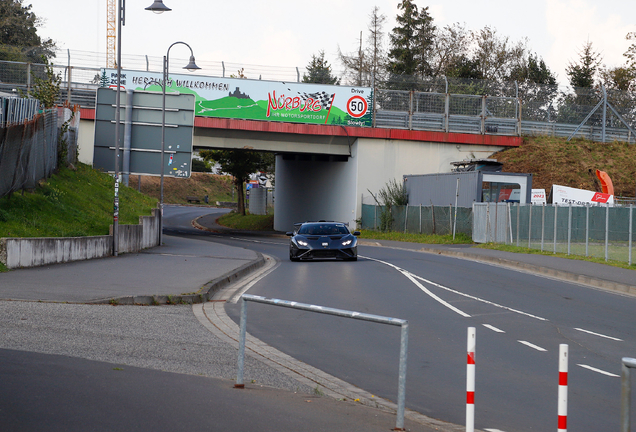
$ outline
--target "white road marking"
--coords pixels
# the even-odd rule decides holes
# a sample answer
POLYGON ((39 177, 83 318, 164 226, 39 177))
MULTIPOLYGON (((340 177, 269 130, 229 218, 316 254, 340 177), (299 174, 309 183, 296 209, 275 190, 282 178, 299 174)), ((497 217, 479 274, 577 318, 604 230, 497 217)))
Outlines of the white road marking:
POLYGON ((613 377, 619 377, 619 375, 618 375, 595 368, 588 365, 578 364, 577 365, 579 366, 592 371, 608 376, 613 377))
POLYGON ((547 350, 543 348, 526 341, 518 340, 518 342, 539 351, 546 352, 547 350))
POLYGON ((485 327, 493 331, 500 333, 504 333, 506 332, 502 330, 489 324, 481 324, 485 327))
POLYGON ((575 330, 576 330, 587 333, 593 335, 609 339, 617 341, 624 341, 621 339, 609 336, 583 329, 579 328, 575 328, 575 330))
POLYGON ((544 321, 550 321, 547 319, 521 311, 505 306, 474 296, 452 289, 428 280, 416 275, 413 276, 425 282, 454 293, 475 300, 497 307, 513 312, 527 316, 536 319, 544 321))
POLYGON ((497 429, 486 428, 485 430, 484 428, 485 431, 490 432, 504 432, 504 431, 497 429))
POLYGON ((477 297, 449 288, 426 279, 409 272, 393 264, 380 260, 368 257, 360 256, 359 257, 375 261, 392 267, 411 279, 419 287, 425 292, 452 309, 461 315, 466 316, 470 316, 440 299, 422 286, 416 283, 413 278, 418 279, 424 282, 462 296, 513 312, 543 321, 550 321, 547 319, 508 307, 477 297))
POLYGON ((393 264, 380 260, 372 258, 360 256, 359 257, 375 261, 386 265, 391 267, 395 269, 401 273, 414 283, 419 288, 425 293, 438 302, 457 313, 465 317, 470 317, 470 315, 451 305, 447 302, 443 300, 415 280, 414 275, 407 271, 393 264))

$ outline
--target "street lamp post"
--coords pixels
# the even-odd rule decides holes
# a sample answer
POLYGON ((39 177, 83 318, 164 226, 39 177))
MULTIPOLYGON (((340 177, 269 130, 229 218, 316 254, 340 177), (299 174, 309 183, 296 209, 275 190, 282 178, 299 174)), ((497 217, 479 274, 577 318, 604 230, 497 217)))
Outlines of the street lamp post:
MULTIPOLYGON (((118 230, 119 210, 119 160, 120 138, 121 76, 121 54, 122 26, 125 25, 125 0, 118 0, 118 14, 117 19, 118 23, 117 38, 117 81, 116 98, 115 121, 115 158, 114 175, 115 179, 114 200, 113 229, 113 255, 118 257, 119 241, 118 230)), ((172 10, 163 4, 163 0, 155 0, 153 4, 144 9, 159 13, 172 10)))
POLYGON ((161 159, 160 182, 160 201, 161 223, 159 232, 160 246, 162 243, 163 219, 164 185, 164 173, 165 135, 166 96, 166 90, 168 82, 169 66, 169 54, 170 50, 174 45, 181 44, 185 45, 189 48, 191 53, 189 63, 184 68, 191 72, 192 72, 201 68, 196 65, 192 48, 185 42, 178 41, 170 45, 165 56, 163 58, 163 71, 162 94, 162 113, 161 136, 161 159))

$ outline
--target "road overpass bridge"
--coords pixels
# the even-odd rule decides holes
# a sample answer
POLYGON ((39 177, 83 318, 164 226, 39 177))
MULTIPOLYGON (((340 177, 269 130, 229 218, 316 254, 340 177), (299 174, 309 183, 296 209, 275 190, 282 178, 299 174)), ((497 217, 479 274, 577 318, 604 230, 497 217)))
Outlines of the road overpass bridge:
MULTIPOLYGON (((502 149, 520 145, 521 137, 493 135, 437 132, 382 128, 370 128, 201 117, 195 116, 194 149, 246 149, 276 153, 276 192, 274 229, 281 231, 290 230, 295 222, 321 219, 347 222, 353 226, 360 217, 363 200, 369 202, 370 192, 377 193, 391 179, 401 180, 404 174, 424 174, 450 171, 450 162, 470 158, 485 158, 502 149)), ((94 110, 81 109, 80 160, 92 163, 92 149, 94 110)))

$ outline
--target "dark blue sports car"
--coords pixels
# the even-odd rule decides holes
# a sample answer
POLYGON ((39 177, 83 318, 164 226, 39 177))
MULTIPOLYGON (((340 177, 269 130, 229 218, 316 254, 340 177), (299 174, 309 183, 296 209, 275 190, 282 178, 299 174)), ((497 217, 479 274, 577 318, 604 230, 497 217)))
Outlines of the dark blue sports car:
POLYGON ((291 237, 290 246, 290 261, 296 261, 314 259, 333 258, 353 261, 357 260, 357 237, 361 233, 357 231, 351 233, 346 224, 337 222, 319 221, 317 222, 308 222, 295 224, 295 231, 285 233, 291 237))

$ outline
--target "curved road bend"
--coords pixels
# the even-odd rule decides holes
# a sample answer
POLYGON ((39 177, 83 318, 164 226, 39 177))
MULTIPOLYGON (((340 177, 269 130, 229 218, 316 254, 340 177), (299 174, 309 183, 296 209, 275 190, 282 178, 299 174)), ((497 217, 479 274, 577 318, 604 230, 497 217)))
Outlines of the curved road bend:
MULTIPOLYGON (((418 252, 359 245, 359 262, 326 261, 291 263, 288 259, 288 240, 280 237, 197 232, 212 241, 248 248, 278 258, 282 264, 248 291, 252 294, 400 318, 409 320, 409 356, 407 380, 407 407, 432 417, 457 424, 465 422, 466 333, 469 326, 477 327, 476 368, 476 427, 483 430, 518 431, 542 431, 555 429, 557 420, 558 344, 570 344, 568 424, 572 430, 600 431, 618 429, 620 414, 620 358, 635 355, 636 299, 480 263, 418 252)), ((248 331, 259 339, 296 358, 384 398, 396 401, 399 342, 399 329, 381 325, 256 304, 249 308, 248 331)), ((238 323, 238 305, 228 304, 225 310, 238 323)))

